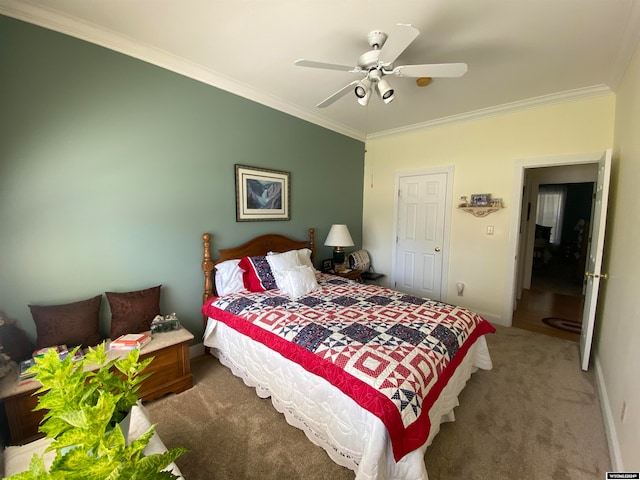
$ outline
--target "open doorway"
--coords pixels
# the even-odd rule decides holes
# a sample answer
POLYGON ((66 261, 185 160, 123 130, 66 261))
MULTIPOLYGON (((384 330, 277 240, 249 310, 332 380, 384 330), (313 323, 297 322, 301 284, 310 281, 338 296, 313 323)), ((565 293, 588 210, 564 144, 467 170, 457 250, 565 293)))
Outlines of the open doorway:
POLYGON ((597 179, 597 166, 593 164, 530 168, 525 169, 521 223, 520 259, 518 273, 518 298, 513 315, 513 326, 579 342, 584 304, 584 275, 589 246, 589 234, 591 221, 594 186, 597 179))
POLYGON ((588 237, 591 220, 595 182, 580 182, 578 183, 543 184, 539 185, 535 222, 534 249, 532 263, 531 290, 548 291, 571 296, 583 296, 584 276, 588 247, 588 237))

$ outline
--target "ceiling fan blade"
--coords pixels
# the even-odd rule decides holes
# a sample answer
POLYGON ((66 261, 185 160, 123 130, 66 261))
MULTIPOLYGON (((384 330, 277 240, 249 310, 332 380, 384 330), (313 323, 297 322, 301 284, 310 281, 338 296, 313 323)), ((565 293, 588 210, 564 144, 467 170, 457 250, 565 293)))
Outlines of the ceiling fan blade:
POLYGON ((320 62, 310 61, 302 59, 298 59, 293 63, 297 66, 316 68, 334 70, 340 71, 344 71, 356 73, 362 70, 358 67, 349 66, 320 62))
POLYGON ((379 57, 379 62, 385 65, 392 64, 400 55, 415 39, 420 33, 418 29, 408 24, 397 24, 388 36, 380 51, 379 57))
POLYGON ((415 65, 399 66, 393 69, 392 73, 400 77, 430 77, 434 78, 441 77, 461 77, 466 73, 468 68, 466 63, 447 63, 443 64, 435 64, 415 65))
POLYGON ((317 105, 318 108, 323 108, 328 106, 351 91, 354 91, 355 86, 360 82, 356 80, 343 87, 343 88, 334 93, 330 96, 318 104, 317 105))

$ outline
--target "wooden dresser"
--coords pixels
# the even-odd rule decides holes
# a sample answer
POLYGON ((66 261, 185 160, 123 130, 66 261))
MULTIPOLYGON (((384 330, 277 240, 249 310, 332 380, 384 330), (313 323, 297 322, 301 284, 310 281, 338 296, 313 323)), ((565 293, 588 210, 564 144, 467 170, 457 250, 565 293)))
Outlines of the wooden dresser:
MULTIPOLYGON (((140 350, 140 358, 155 357, 144 372, 153 374, 144 381, 139 392, 141 400, 146 401, 158 398, 169 393, 179 393, 192 387, 192 376, 190 368, 189 343, 194 337, 187 329, 183 328, 178 330, 153 335, 152 340, 140 350)), ((26 443, 43 436, 37 429, 44 414, 43 410, 34 412, 33 408, 37 405, 37 396, 32 395, 40 386, 39 382, 34 381, 19 385, 16 372, 10 372, 0 380, 0 399, 3 403, 10 434, 10 443, 14 445, 26 443)), ((108 352, 108 360, 127 355, 127 351, 112 350, 108 352)))

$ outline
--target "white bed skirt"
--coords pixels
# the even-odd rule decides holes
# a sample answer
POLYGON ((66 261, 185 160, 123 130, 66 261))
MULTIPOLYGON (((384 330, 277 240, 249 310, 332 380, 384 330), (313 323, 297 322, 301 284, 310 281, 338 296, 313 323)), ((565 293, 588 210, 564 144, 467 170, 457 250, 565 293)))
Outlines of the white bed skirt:
POLYGON ((354 401, 324 379, 308 372, 303 368, 263 345, 250 339, 222 323, 209 319, 204 335, 204 345, 212 348, 211 353, 249 386, 254 387, 261 398, 271 397, 274 406, 278 412, 283 413, 288 423, 302 430, 313 443, 323 448, 334 462, 355 471, 356 480, 428 480, 424 461, 424 453, 433 440, 443 422, 455 420, 453 410, 459 404, 458 397, 472 373, 479 368, 490 370, 492 365, 485 338, 481 336, 472 347, 429 412, 431 423, 430 435, 423 446, 395 462, 386 428, 378 418, 358 405, 354 401))

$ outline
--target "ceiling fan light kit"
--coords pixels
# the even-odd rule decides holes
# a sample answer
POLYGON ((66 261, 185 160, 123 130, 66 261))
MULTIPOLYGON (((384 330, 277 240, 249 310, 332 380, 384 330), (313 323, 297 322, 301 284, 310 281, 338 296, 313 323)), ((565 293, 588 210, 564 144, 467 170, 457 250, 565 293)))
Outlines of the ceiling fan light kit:
POLYGON ((386 104, 390 102, 394 99, 394 89, 392 89, 387 80, 383 78, 377 82, 378 91, 382 100, 386 104))
POLYGON ((375 89, 384 103, 389 104, 395 97, 395 92, 384 75, 395 75, 399 77, 416 77, 418 86, 427 86, 433 77, 459 77, 465 74, 467 70, 467 65, 463 63, 409 65, 393 67, 393 63, 415 39, 419 35, 419 31, 411 25, 405 24, 397 24, 389 35, 383 32, 376 30, 369 33, 367 39, 372 50, 366 52, 360 56, 356 67, 318 62, 301 59, 293 63, 297 66, 343 71, 364 75, 362 80, 353 82, 342 88, 317 105, 320 108, 328 106, 348 93, 355 84, 354 92, 359 104, 366 106, 371 96, 371 91, 375 89))
POLYGON ((370 93, 371 85, 371 80, 367 77, 362 80, 356 85, 355 90, 355 95, 360 99, 364 98, 368 94, 370 93))

